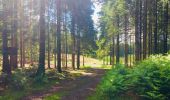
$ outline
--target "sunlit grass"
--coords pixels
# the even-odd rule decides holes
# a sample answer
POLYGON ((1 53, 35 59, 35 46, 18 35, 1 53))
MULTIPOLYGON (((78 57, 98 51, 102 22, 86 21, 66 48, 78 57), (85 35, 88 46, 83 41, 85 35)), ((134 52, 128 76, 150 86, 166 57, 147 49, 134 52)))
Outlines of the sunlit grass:
POLYGON ((51 95, 44 98, 43 100, 61 100, 61 97, 65 94, 63 93, 55 93, 51 95))

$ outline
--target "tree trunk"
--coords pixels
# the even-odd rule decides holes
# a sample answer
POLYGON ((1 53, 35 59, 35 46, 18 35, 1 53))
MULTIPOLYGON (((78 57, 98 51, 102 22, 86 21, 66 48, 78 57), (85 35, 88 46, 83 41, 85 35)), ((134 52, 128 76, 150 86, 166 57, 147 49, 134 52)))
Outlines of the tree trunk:
MULTIPOLYGON (((2 45, 3 59, 2 68, 2 72, 6 73, 7 75, 11 75, 11 68, 9 64, 8 54, 8 50, 7 43, 8 45, 7 34, 7 25, 5 21, 4 20, 3 26, 2 39, 2 45)), ((4 14, 4 19, 6 16, 5 15, 7 14, 4 14)))
POLYGON ((163 48, 163 52, 165 55, 168 51, 168 23, 169 19, 168 21, 169 14, 168 16, 169 6, 169 5, 168 1, 165 7, 164 16, 164 28, 163 41, 164 39, 163 43, 164 41, 163 46, 164 50, 163 48))
POLYGON ((112 41, 113 42, 112 49, 112 65, 116 64, 115 63, 115 38, 113 36, 112 41))
POLYGON ((57 66, 58 72, 62 73, 60 72, 62 72, 61 67, 61 0, 57 0, 57 66))
POLYGON ((139 46, 141 48, 137 49, 139 50, 139 60, 142 60, 142 36, 143 22, 143 2, 142 1, 144 0, 140 0, 139 3, 140 4, 139 8, 140 6, 139 11, 140 15, 139 16, 139 41, 140 39, 139 46))
POLYGON ((149 10, 149 21, 148 32, 149 30, 148 35, 148 55, 149 57, 152 53, 152 6, 151 8, 152 4, 152 0, 150 0, 148 4, 149 10))
POLYGON ((128 66, 128 17, 126 13, 125 16, 125 66, 128 66))
POLYGON ((48 53, 48 68, 50 69, 51 68, 50 63, 50 10, 49 12, 50 7, 50 3, 48 3, 48 51, 47 49, 48 53))
POLYGON ((74 15, 73 13, 72 20, 72 26, 71 30, 72 36, 72 67, 74 71, 75 69, 75 22, 74 15))
POLYGON ((144 0, 144 17, 143 22, 144 20, 143 29, 143 59, 146 59, 147 53, 147 0, 144 0))
POLYGON ((139 21, 139 12, 138 14, 139 10, 139 0, 136 0, 136 10, 135 23, 135 60, 138 61, 140 60, 140 55, 139 57, 140 53, 140 40, 139 27, 139 23, 138 25, 139 21))
POLYGON ((77 35, 78 33, 77 42, 77 69, 80 69, 80 32, 78 28, 78 32, 77 35))
POLYGON ((155 18, 155 22, 154 35, 154 53, 157 54, 158 52, 158 38, 156 37, 158 37, 157 33, 158 31, 157 26, 158 28, 158 19, 157 6, 157 0, 155 0, 155 10, 154 11, 155 15, 154 13, 155 18))
POLYGON ((13 13, 13 19, 14 17, 13 22, 13 33, 11 34, 13 34, 12 38, 13 36, 12 43, 12 47, 17 51, 13 54, 15 55, 12 55, 12 65, 11 68, 12 66, 15 70, 18 66, 18 52, 17 47, 18 49, 17 36, 17 27, 18 29, 17 25, 18 27, 17 22, 17 12, 18 14, 17 10, 18 12, 17 5, 17 1, 15 0, 14 0, 13 4, 14 2, 13 13))
POLYGON ((119 53, 120 49, 119 44, 119 33, 117 36, 117 44, 116 57, 116 64, 119 64, 120 62, 120 57, 119 53))
POLYGON ((43 77, 45 73, 45 0, 41 0, 40 3, 40 21, 39 19, 40 23, 39 21, 40 29, 40 36, 39 49, 40 47, 39 52, 39 64, 38 69, 36 75, 39 77, 43 77))
POLYGON ((119 19, 120 21, 119 16, 117 16, 117 25, 118 29, 117 40, 117 45, 116 58, 116 64, 119 64, 120 62, 120 57, 119 50, 120 52, 119 41, 119 23, 120 25, 119 19))

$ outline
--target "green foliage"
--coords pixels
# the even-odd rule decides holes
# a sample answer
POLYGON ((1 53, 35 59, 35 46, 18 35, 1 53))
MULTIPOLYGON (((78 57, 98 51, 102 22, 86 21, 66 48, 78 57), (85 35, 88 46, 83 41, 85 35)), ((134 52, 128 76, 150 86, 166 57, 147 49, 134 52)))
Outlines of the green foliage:
POLYGON ((28 83, 30 78, 28 76, 27 77, 25 72, 24 74, 22 70, 16 70, 12 75, 12 76, 10 80, 10 85, 9 83, 10 88, 14 89, 15 90, 21 90, 26 89, 27 86, 28 88, 28 83))
POLYGON ((55 93, 55 94, 45 97, 44 100, 61 100, 61 96, 65 94, 61 93, 55 93))
POLYGON ((119 99, 124 97, 125 98, 129 97, 130 99, 131 100, 136 100, 133 98, 140 98, 146 100, 169 100, 170 98, 170 61, 170 56, 153 56, 148 59, 141 62, 136 65, 135 65, 133 69, 128 68, 121 65, 118 65, 106 74, 103 80, 99 86, 98 86, 96 95, 89 99, 96 100, 125 100, 123 99, 119 99))
POLYGON ((62 72, 64 73, 57 73, 57 71, 51 69, 46 71, 46 75, 39 81, 38 82, 36 78, 35 80, 35 72, 36 74, 35 68, 31 68, 29 69, 21 69, 15 70, 10 78, 6 75, 4 73, 1 77, 1 81, 3 81, 9 84, 5 84, 6 86, 5 90, 4 91, 0 97, 0 100, 19 100, 23 97, 31 93, 40 91, 48 89, 55 85, 59 83, 59 80, 64 80, 62 79, 69 78, 71 76, 70 73, 62 72))

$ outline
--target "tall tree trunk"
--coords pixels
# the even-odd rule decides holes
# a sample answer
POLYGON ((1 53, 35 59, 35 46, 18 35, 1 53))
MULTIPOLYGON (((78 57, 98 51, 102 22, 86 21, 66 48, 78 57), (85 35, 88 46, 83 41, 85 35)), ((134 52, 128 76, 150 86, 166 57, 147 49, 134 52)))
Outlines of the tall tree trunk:
POLYGON ((119 64, 120 62, 120 57, 119 50, 120 52, 119 42, 120 44, 119 39, 119 22, 120 24, 119 20, 120 20, 118 15, 117 20, 117 25, 118 29, 117 40, 117 44, 116 57, 116 64, 119 64))
POLYGON ((74 15, 73 13, 72 20, 72 27, 71 25, 72 29, 71 27, 72 39, 72 67, 74 71, 75 69, 75 22, 74 15))
POLYGON ((139 16, 139 37, 140 41, 139 46, 140 46, 139 51, 140 52, 139 55, 139 59, 142 60, 142 36, 143 22, 143 2, 142 1, 144 0, 140 0, 139 3, 140 4, 139 8, 140 6, 139 11, 140 15, 139 16))
POLYGON ((39 19, 40 23, 39 21, 40 27, 40 35, 39 50, 39 64, 38 69, 36 75, 40 77, 43 77, 45 73, 45 0, 41 0, 40 3, 40 21, 39 19))
POLYGON ((7 29, 8 31, 7 26, 7 15, 8 17, 7 13, 8 15, 7 7, 8 9, 7 5, 8 5, 6 1, 3 1, 3 12, 4 10, 3 15, 3 22, 2 37, 2 51, 3 57, 2 68, 2 72, 6 73, 7 75, 11 75, 11 68, 9 64, 8 54, 9 56, 8 51, 8 45, 7 47, 8 43, 7 35, 8 37, 7 32, 8 34, 7 29))
POLYGON ((77 69, 80 69, 80 32, 78 28, 78 32, 77 35, 78 33, 77 42, 77 69))
POLYGON ((130 35, 130 45, 129 43, 130 47, 130 68, 132 65, 132 54, 133 48, 132 44, 132 40, 131 36, 133 35, 130 35))
POLYGON ((58 72, 62 73, 60 72, 62 72, 61 67, 61 0, 57 0, 57 68, 58 72))
POLYGON ((158 24, 158 18, 157 5, 157 0, 155 0, 155 7, 154 11, 155 15, 154 13, 155 18, 155 22, 154 35, 154 53, 157 54, 158 52, 158 37, 157 39, 158 36, 157 31, 158 33, 158 28, 157 30, 158 24))
POLYGON ((23 44, 22 42, 23 46, 22 44, 23 49, 22 47, 23 51, 23 67, 25 67, 26 60, 25 51, 25 40, 24 42, 25 38, 24 34, 26 34, 26 32, 25 30, 23 35, 22 33, 22 40, 23 44))
POLYGON ((110 44, 109 52, 110 64, 111 66, 113 64, 112 59, 113 54, 112 51, 112 45, 110 44))
POLYGON ((58 32, 55 32, 54 35, 54 52, 53 50, 54 54, 54 68, 57 68, 57 51, 56 53, 57 47, 57 38, 56 33, 58 32))
POLYGON ((116 38, 112 37, 112 43, 113 41, 112 48, 112 63, 114 66, 115 62, 115 39, 116 38))
POLYGON ((140 53, 140 40, 139 27, 139 23, 138 25, 139 21, 139 0, 136 0, 136 9, 135 13, 136 11, 135 22, 135 60, 138 61, 140 60, 140 55, 139 57, 140 53))
POLYGON ((68 66, 68 42, 67 38, 68 40, 67 31, 67 25, 66 27, 67 21, 67 13, 66 15, 67 11, 66 9, 67 9, 66 3, 64 7, 65 7, 64 10, 65 8, 64 13, 65 13, 64 18, 64 23, 65 37, 65 56, 66 62, 65 60, 66 70, 68 66))
POLYGON ((126 13, 125 16, 125 66, 128 66, 128 17, 126 13))
POLYGON ((163 41, 164 39, 163 43, 164 41, 163 46, 164 50, 163 48, 163 52, 165 55, 168 51, 168 23, 169 19, 168 21, 169 13, 168 12, 169 10, 169 5, 168 1, 165 7, 164 16, 164 28, 163 41))
POLYGON ((147 0, 144 0, 144 15, 143 22, 144 20, 143 29, 143 59, 146 59, 147 53, 147 0))
MULTIPOLYGON (((30 11, 30 17, 29 15, 30 19, 29 18, 30 22, 30 27, 29 25, 30 29, 30 65, 33 66, 33 43, 32 36, 33 38, 33 33, 32 20, 32 12, 30 11)), ((33 9, 33 0, 30 0, 30 10, 34 10, 33 9)))
POLYGON ((85 60, 84 49, 83 52, 83 66, 85 66, 85 60))
POLYGON ((13 57, 12 61, 13 60, 12 68, 13 67, 15 70, 18 66, 18 52, 17 47, 18 49, 17 35, 17 27, 18 29, 17 20, 18 19, 17 16, 18 13, 17 10, 18 12, 17 5, 18 7, 17 2, 18 1, 14 0, 14 5, 13 9, 14 7, 13 16, 14 20, 13 21, 13 44, 12 42, 13 46, 11 46, 15 49, 13 57))
POLYGON ((150 0, 149 1, 148 5, 149 13, 149 21, 148 25, 149 23, 148 30, 148 55, 149 57, 152 53, 152 2, 154 1, 150 0))
POLYGON ((50 69, 51 68, 50 63, 51 59, 50 61, 50 50, 51 52, 50 47, 50 10, 49 12, 50 6, 50 2, 48 2, 48 51, 47 49, 48 53, 48 68, 50 69))
POLYGON ((119 33, 117 36, 117 44, 116 57, 116 64, 119 64, 120 62, 120 57, 119 53, 120 49, 119 44, 119 33))

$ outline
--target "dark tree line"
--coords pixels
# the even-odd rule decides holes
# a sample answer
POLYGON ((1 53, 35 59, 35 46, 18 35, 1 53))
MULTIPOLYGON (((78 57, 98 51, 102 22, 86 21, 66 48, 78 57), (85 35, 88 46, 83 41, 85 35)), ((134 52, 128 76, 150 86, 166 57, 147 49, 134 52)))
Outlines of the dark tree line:
POLYGON ((94 30, 93 23, 91 16, 93 13, 93 4, 91 0, 11 0, 13 1, 7 0, 0 0, 0 33, 2 33, 1 41, 2 45, 2 55, 3 59, 2 64, 2 71, 7 74, 11 76, 11 71, 16 69, 19 67, 23 68, 28 65, 33 66, 38 65, 38 67, 36 75, 42 77, 44 76, 46 68, 50 68, 54 67, 58 72, 62 72, 62 67, 68 67, 68 55, 72 53, 72 69, 80 69, 81 64, 80 63, 80 55, 81 55, 95 46, 95 39, 96 35, 94 30), (52 65, 51 61, 55 62, 52 65))

